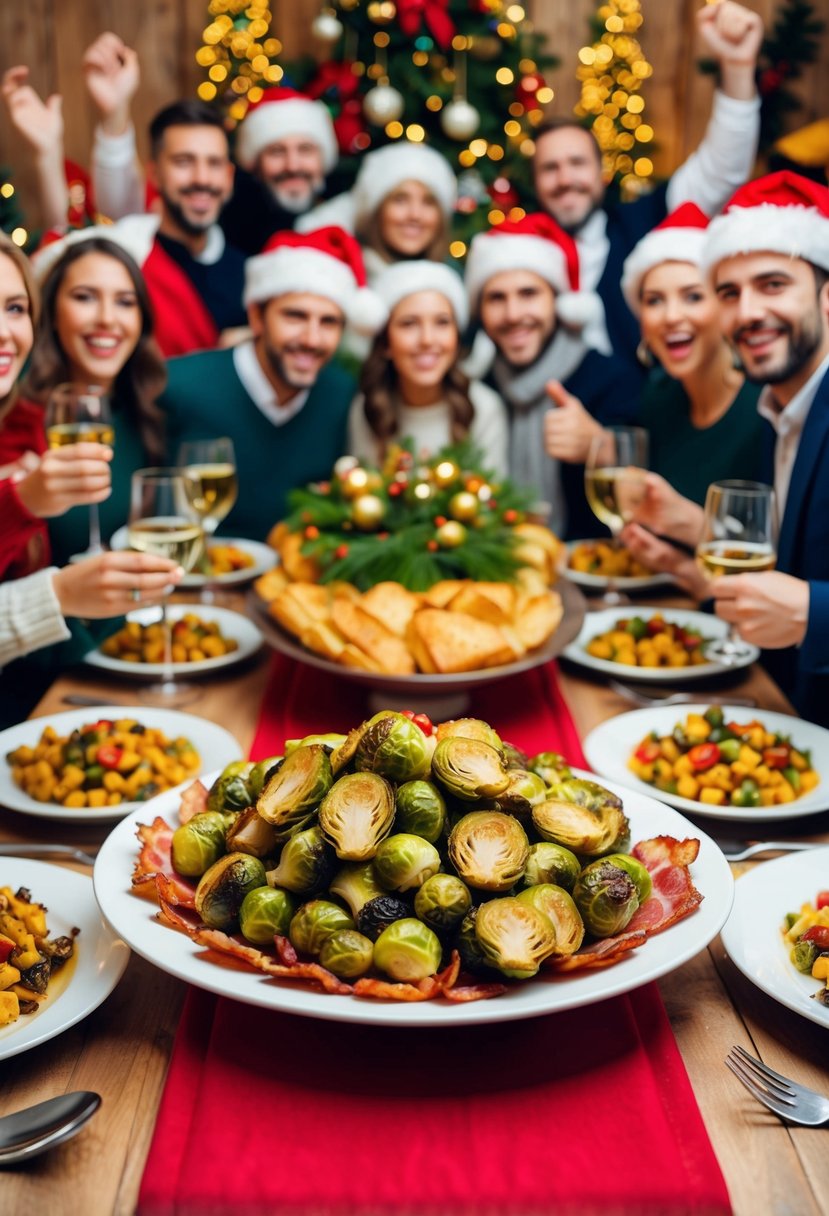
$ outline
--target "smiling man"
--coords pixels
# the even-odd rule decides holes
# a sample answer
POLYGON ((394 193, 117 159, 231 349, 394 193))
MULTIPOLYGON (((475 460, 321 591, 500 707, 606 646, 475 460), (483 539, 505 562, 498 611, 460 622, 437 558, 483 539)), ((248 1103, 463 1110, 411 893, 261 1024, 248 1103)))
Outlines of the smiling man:
POLYGON ((372 329, 382 317, 382 306, 365 288, 365 274, 357 242, 339 228, 326 228, 304 237, 289 231, 276 234, 261 253, 246 263, 245 301, 254 338, 229 350, 209 352, 170 361, 168 386, 159 404, 165 413, 169 460, 174 464, 180 442, 227 435, 232 439, 240 475, 238 500, 222 526, 223 533, 264 540, 273 524, 285 514, 287 493, 293 487, 328 478, 335 460, 345 451, 348 410, 356 389, 353 380, 332 362, 347 320, 372 329))

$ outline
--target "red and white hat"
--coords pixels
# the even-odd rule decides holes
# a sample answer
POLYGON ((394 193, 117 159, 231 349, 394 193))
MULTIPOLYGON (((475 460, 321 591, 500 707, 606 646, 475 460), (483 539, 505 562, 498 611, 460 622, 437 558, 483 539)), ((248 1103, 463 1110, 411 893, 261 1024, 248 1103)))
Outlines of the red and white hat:
POLYGON ((67 249, 86 241, 97 238, 104 239, 121 247, 135 262, 139 270, 151 252, 160 222, 160 216, 153 214, 138 214, 121 219, 114 224, 100 224, 74 229, 60 235, 46 234, 40 247, 32 256, 31 261, 36 280, 42 286, 52 269, 56 265, 67 249))
POLYGON ((289 230, 274 233, 260 253, 246 261, 244 304, 261 303, 285 293, 311 293, 333 301, 343 312, 349 325, 357 332, 372 335, 383 325, 387 311, 378 297, 366 286, 366 275, 359 243, 341 228, 330 226, 303 235, 289 230))
POLYGON ((244 169, 251 170, 261 152, 269 145, 286 137, 298 135, 307 137, 321 148, 324 173, 329 173, 338 161, 338 146, 330 112, 322 101, 314 100, 295 90, 284 86, 266 90, 258 101, 251 104, 238 130, 235 149, 236 162, 244 169))
POLYGON ((640 312, 640 297, 642 282, 651 269, 666 262, 681 262, 699 266, 706 235, 709 219, 695 203, 685 201, 638 242, 624 262, 621 287, 627 303, 633 313, 638 316, 640 312))
POLYGON ((444 296, 451 306, 458 330, 463 332, 469 323, 468 305, 464 284, 458 273, 445 264, 427 260, 413 260, 393 263, 383 270, 373 282, 372 289, 381 299, 389 314, 403 299, 420 292, 436 292, 444 296))
POLYGON ((750 181, 736 191, 720 216, 714 218, 709 226, 701 260, 704 269, 710 270, 723 259, 742 254, 770 252, 805 260, 829 272, 829 188, 790 171, 784 170, 750 181))
POLYGON ((495 275, 505 271, 524 270, 533 272, 550 284, 556 295, 556 309, 558 317, 567 327, 582 331, 582 336, 589 345, 609 353, 602 302, 597 293, 579 290, 579 259, 575 241, 547 213, 532 213, 517 221, 506 221, 473 238, 466 264, 465 281, 472 311, 477 311, 481 293, 487 281, 495 275))

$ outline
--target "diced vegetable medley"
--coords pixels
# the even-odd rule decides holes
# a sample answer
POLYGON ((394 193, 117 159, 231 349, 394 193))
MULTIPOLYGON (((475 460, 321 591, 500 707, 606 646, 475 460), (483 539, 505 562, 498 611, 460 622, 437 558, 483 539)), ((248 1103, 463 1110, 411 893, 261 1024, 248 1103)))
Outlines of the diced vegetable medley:
POLYGON ((703 714, 691 713, 665 737, 652 732, 641 741, 629 759, 628 766, 639 779, 665 792, 712 806, 765 807, 792 802, 814 789, 821 779, 812 766, 810 752, 796 748, 788 737, 769 731, 757 718, 744 723, 725 721, 721 707, 711 706, 703 714))
POLYGON ((159 729, 146 727, 132 717, 115 720, 103 719, 74 731, 68 736, 59 736, 53 727, 46 725, 35 747, 22 745, 6 755, 14 782, 37 802, 58 804, 68 808, 99 808, 119 805, 123 802, 145 801, 195 775, 201 766, 201 758, 189 740, 182 737, 171 740, 159 729))
POLYGON ((823 987, 813 994, 820 1003, 829 1006, 829 890, 818 892, 814 903, 804 903, 798 912, 787 913, 782 929, 785 941, 790 947, 790 960, 797 970, 823 982, 823 987))
POLYGON ((587 653, 596 658, 631 666, 654 668, 678 668, 703 664, 707 661, 703 650, 707 640, 697 630, 669 622, 658 612, 648 619, 637 616, 619 619, 613 628, 593 638, 586 646, 587 653))
POLYGON ((637 560, 629 550, 609 540, 582 541, 573 546, 569 560, 569 567, 578 572, 597 576, 618 578, 650 576, 653 572, 637 560))
POLYGON ((50 978, 74 953, 74 936, 79 930, 73 930, 73 935, 50 940, 47 935, 46 908, 32 900, 29 890, 20 887, 15 893, 11 887, 0 887, 0 1026, 5 1026, 17 1020, 20 1015, 34 1013, 47 997, 50 978))
MULTIPOLYGON (((171 652, 173 662, 197 662, 221 657, 238 649, 238 641, 222 635, 217 621, 205 621, 193 613, 187 613, 171 625, 171 652)), ((128 620, 120 630, 102 643, 100 649, 107 656, 131 663, 162 663, 165 656, 165 644, 164 627, 160 621, 147 625, 128 620)))

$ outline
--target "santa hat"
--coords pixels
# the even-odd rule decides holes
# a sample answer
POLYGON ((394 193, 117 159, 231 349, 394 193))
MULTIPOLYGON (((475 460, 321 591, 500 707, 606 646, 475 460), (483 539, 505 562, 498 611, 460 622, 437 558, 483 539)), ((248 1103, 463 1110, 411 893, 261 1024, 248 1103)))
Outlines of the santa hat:
POLYGON ((714 218, 709 226, 701 260, 704 269, 710 270, 723 259, 742 254, 769 252, 802 259, 829 272, 829 188, 786 169, 749 182, 736 191, 720 216, 714 218))
POLYGON ((152 249, 160 222, 160 216, 149 214, 137 214, 123 219, 113 224, 100 224, 72 230, 62 235, 47 232, 40 247, 32 256, 32 265, 37 282, 42 285, 68 248, 93 239, 103 239, 119 246, 129 255, 140 269, 152 249))
POLYGON ((517 221, 506 221, 473 238, 467 259, 465 280, 471 308, 477 311, 481 293, 487 281, 495 275, 506 271, 524 270, 533 272, 550 284, 556 294, 556 309, 559 319, 568 327, 581 331, 584 340, 588 345, 609 354, 602 301, 596 293, 579 290, 579 260, 575 241, 546 213, 532 213, 517 221))
POLYGON ((355 230, 359 230, 370 221, 380 204, 397 187, 407 181, 416 181, 428 189, 437 201, 445 221, 449 221, 454 211, 457 198, 457 180, 449 163, 439 152, 422 144, 405 141, 385 146, 365 155, 352 190, 355 230))
POLYGON ((426 260, 414 260, 408 262, 404 261, 388 266, 373 283, 372 289, 381 299, 389 314, 404 299, 418 292, 431 291, 439 293, 447 299, 453 311, 457 327, 461 332, 467 328, 469 318, 466 294, 462 280, 456 272, 444 264, 426 260))
POLYGON ((622 291, 632 312, 638 316, 640 312, 640 298, 642 282, 651 269, 666 262, 679 262, 699 265, 709 219, 695 203, 687 202, 678 207, 639 241, 624 262, 621 284, 622 291))
POLYGON ((261 98, 250 105, 238 131, 235 149, 236 162, 244 169, 252 170, 260 153, 271 144, 289 136, 306 136, 320 147, 324 171, 327 175, 338 161, 338 147, 330 112, 322 101, 314 100, 295 90, 283 86, 265 90, 261 98))
POLYGON ((244 300, 246 306, 288 293, 311 293, 331 300, 343 311, 350 326, 357 332, 371 335, 381 327, 385 320, 385 309, 375 294, 367 288, 365 270, 359 245, 353 237, 342 229, 331 226, 304 235, 288 230, 273 234, 260 253, 246 261, 244 300))

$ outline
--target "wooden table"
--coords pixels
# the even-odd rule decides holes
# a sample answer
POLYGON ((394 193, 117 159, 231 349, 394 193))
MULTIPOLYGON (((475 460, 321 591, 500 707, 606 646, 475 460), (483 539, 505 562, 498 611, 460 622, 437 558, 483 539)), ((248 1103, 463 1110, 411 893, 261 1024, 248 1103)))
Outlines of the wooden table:
MULTIPOLYGON (((93 1015, 58 1038, 0 1064, 0 1115, 68 1090, 91 1089, 103 1095, 103 1108, 79 1137, 31 1163, 0 1175, 0 1211, 5 1213, 98 1214, 133 1213, 186 986, 133 955, 119 987, 93 1015)), ((741 1044, 777 1069, 829 1094, 829 1032, 783 1007, 747 982, 728 960, 719 940, 660 983, 663 999, 738 1216, 811 1216, 829 1212, 829 1131, 790 1129, 762 1109, 743 1089, 722 1063, 732 1044, 741 1044)), ((203 685, 204 694, 191 710, 232 730, 245 750, 251 742, 268 669, 267 652, 251 668, 203 685)), ((572 669, 562 674, 563 690, 582 737, 596 724, 631 707, 602 685, 581 677, 572 669)), ((0 840, 59 840, 94 848, 102 842, 107 828, 49 824, 0 809, 0 840)), ((73 690, 128 701, 136 685, 97 678, 80 671, 60 679, 36 709, 38 717, 66 710, 62 698, 73 690)), ((787 702, 765 674, 756 666, 730 690, 755 696, 765 709, 787 710, 787 702)), ((829 814, 780 826, 789 834, 829 842, 829 814)), ((714 833, 718 825, 705 819, 700 825, 714 833)), ((734 834, 734 824, 725 824, 723 834, 734 834)))

